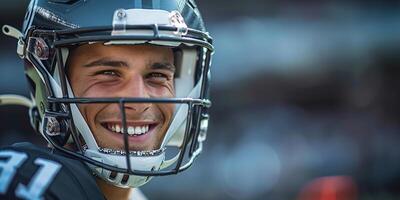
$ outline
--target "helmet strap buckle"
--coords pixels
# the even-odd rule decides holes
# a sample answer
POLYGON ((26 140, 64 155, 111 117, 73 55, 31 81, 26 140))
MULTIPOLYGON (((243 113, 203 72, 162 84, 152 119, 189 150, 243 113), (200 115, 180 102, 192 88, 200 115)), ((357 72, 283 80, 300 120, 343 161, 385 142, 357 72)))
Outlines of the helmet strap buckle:
POLYGON ((24 59, 25 57, 25 43, 23 39, 23 34, 17 29, 9 25, 4 25, 2 28, 2 33, 6 35, 14 38, 18 40, 17 47, 17 53, 21 59, 24 59))

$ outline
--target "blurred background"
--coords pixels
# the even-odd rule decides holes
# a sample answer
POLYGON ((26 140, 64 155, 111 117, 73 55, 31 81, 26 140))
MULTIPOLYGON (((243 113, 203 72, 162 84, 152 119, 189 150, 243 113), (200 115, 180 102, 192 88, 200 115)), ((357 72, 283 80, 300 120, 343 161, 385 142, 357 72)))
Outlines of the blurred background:
MULTIPOLYGON (((367 199, 400 199, 400 69, 400 1, 364 0, 345 0, 339 1, 317 0, 229 0, 197 0, 209 31, 214 38, 216 49, 212 67, 212 92, 213 104, 209 132, 204 152, 190 170, 175 176, 156 178, 141 189, 151 199, 367 199)), ((28 95, 21 62, 16 55, 16 40, 0 35, 0 94, 13 93, 28 95)), ((41 136, 35 134, 30 127, 26 108, 14 106, 0 107, 0 144, 5 145, 21 141, 43 144, 41 136)), ((9 24, 20 28, 28 1, 3 0, 0 9, 0 25, 9 24)))

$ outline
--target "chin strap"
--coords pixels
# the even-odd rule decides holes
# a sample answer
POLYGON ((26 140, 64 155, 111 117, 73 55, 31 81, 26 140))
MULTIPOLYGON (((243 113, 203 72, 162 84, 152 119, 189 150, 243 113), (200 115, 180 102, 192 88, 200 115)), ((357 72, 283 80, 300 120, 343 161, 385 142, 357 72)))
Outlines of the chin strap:
POLYGON ((8 94, 6 95, 0 95, 0 105, 17 105, 24 106, 30 108, 31 108, 35 105, 34 104, 31 100, 26 97, 19 95, 12 95, 8 94))

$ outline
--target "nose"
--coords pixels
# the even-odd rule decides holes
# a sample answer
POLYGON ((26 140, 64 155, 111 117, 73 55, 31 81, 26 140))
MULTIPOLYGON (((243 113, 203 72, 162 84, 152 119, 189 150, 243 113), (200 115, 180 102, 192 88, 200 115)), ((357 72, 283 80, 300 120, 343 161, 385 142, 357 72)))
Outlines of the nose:
MULTIPOLYGON (((137 74, 130 77, 123 86, 120 92, 120 96, 122 97, 135 98, 148 98, 150 97, 146 88, 143 77, 139 74, 137 74)), ((151 105, 151 103, 124 103, 126 111, 130 112, 135 111, 133 112, 141 113, 147 110, 151 105)))

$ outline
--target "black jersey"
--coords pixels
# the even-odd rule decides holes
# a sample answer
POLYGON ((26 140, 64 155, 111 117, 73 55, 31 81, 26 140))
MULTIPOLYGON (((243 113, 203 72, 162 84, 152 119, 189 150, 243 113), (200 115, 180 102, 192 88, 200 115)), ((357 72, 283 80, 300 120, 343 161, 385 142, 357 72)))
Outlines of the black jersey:
POLYGON ((8 147, 0 148, 0 199, 58 199, 62 200, 99 199, 104 199, 103 195, 97 186, 94 177, 84 163, 64 156, 51 153, 50 149, 39 147, 29 143, 19 143, 8 147))

